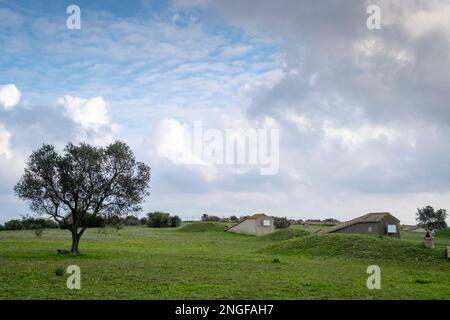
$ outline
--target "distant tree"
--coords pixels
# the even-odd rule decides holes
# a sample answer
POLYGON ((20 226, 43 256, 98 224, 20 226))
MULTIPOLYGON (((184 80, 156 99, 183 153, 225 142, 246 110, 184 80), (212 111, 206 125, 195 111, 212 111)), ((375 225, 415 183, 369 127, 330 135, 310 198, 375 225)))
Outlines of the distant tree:
POLYGON ((291 222, 285 217, 275 217, 274 220, 274 226, 277 228, 288 228, 290 226, 291 222))
POLYGON ((201 218, 201 221, 221 221, 222 219, 220 217, 216 216, 210 216, 206 214, 203 214, 201 218))
POLYGON ((182 221, 180 217, 176 215, 174 216, 172 216, 170 222, 170 227, 176 227, 180 226, 182 221))
POLYGON ((5 230, 5 229, 4 225, 0 224, 0 231, 5 230))
POLYGON ((239 220, 237 216, 233 215, 230 217, 231 222, 232 221, 238 221, 239 220))
POLYGON ((129 215, 124 218, 121 219, 122 224, 126 226, 137 226, 141 224, 139 218, 133 215, 129 215))
POLYGON ((58 153, 53 145, 44 144, 41 148, 32 153, 27 163, 24 174, 14 188, 16 195, 24 200, 29 201, 31 210, 39 214, 46 214, 59 223, 67 225, 72 234, 71 253, 78 253, 79 242, 88 225, 84 222, 87 215, 106 217, 119 216, 140 210, 140 204, 148 194, 148 187, 150 179, 150 168, 142 162, 137 162, 133 153, 128 145, 119 140, 105 147, 97 147, 84 143, 77 145, 70 143, 66 146, 62 154, 58 153))
POLYGON ((178 215, 172 216, 168 213, 162 212, 150 212, 152 213, 148 213, 148 220, 147 225, 148 227, 157 228, 177 227, 182 224, 181 223, 181 219, 178 215))
POLYGON ((321 221, 323 222, 328 222, 339 223, 339 220, 332 218, 328 218, 323 220, 321 221))
POLYGON ((144 218, 140 218, 140 223, 143 225, 147 225, 148 221, 148 218, 146 217, 142 217, 144 218))
POLYGON ((416 221, 418 221, 420 226, 424 227, 428 232, 435 230, 445 229, 447 226, 446 221, 445 221, 448 215, 445 209, 439 209, 436 212, 432 206, 428 206, 417 209, 416 217, 416 221))
POLYGON ((161 228, 170 227, 170 222, 171 222, 169 213, 159 212, 151 212, 153 213, 148 213, 148 221, 147 225, 148 227, 157 228, 161 228))
POLYGON ((24 228, 24 227, 21 220, 17 219, 13 219, 6 222, 5 223, 5 230, 23 230, 24 228))

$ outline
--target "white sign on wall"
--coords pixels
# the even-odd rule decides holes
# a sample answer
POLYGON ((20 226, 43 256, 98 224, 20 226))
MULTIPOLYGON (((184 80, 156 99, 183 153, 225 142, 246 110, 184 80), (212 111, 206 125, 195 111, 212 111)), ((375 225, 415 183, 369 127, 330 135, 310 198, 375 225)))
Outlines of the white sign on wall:
POLYGON ((271 221, 269 220, 263 220, 263 226, 271 226, 271 221))
POLYGON ((387 228, 387 232, 390 233, 397 233, 397 230, 396 225, 388 225, 387 228))

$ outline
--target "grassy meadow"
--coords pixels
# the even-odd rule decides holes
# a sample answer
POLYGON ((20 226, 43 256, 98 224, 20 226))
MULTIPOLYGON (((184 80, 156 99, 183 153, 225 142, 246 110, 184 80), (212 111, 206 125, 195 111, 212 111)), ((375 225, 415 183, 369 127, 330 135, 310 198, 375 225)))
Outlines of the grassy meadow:
POLYGON ((445 257, 445 246, 450 245, 450 234, 444 232, 436 237, 437 247, 433 250, 424 249, 422 244, 423 234, 403 231, 401 240, 383 237, 356 235, 316 235, 317 226, 311 226, 309 232, 304 232, 300 226, 294 226, 264 237, 256 237, 223 232, 224 225, 217 223, 184 224, 181 228, 159 229, 143 227, 129 227, 119 230, 109 230, 106 234, 98 229, 88 229, 80 243, 81 256, 57 255, 56 248, 70 248, 70 233, 66 230, 48 229, 38 238, 33 231, 0 231, 0 299, 450 299, 450 264, 445 257), (65 287, 68 274, 56 275, 56 268, 66 268, 73 264, 81 267, 81 290, 70 290, 65 287), (370 290, 366 288, 367 267, 374 264, 381 267, 381 290, 370 290))

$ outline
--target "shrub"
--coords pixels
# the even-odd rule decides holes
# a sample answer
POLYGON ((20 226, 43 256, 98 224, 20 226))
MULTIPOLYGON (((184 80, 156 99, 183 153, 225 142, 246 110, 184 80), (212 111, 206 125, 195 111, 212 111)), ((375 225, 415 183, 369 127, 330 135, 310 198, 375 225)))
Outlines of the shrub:
POLYGON ((39 218, 35 218, 28 216, 23 216, 21 221, 24 229, 38 229, 53 228, 57 228, 59 225, 55 222, 51 220, 47 219, 39 218))
POLYGON ((170 227, 178 227, 181 225, 181 221, 182 222, 180 217, 176 215, 171 217, 170 227))
POLYGON ((121 219, 123 225, 128 226, 137 226, 141 224, 140 219, 133 215, 129 215, 124 218, 121 219))
POLYGON ((179 216, 172 216, 168 213, 160 212, 151 212, 153 213, 148 213, 148 220, 147 225, 148 227, 157 228, 177 227, 181 224, 181 220, 179 216))
POLYGON ((20 230, 24 229, 23 225, 20 219, 14 219, 6 222, 5 223, 5 229, 8 230, 20 230))
POLYGON ((274 226, 277 228, 288 228, 290 226, 291 222, 285 217, 281 218, 279 217, 275 217, 274 220, 274 226))
POLYGON ((140 223, 143 225, 147 225, 148 221, 149 220, 145 217, 144 217, 140 219, 140 223))
POLYGON ((0 224, 0 231, 5 230, 5 227, 4 226, 0 224))
POLYGON ((54 270, 54 271, 57 276, 61 276, 64 275, 65 271, 64 268, 60 267, 59 267, 54 270))
POLYGON ((220 217, 216 216, 210 216, 206 214, 203 214, 201 218, 201 221, 221 221, 222 219, 220 217))
POLYGON ((36 237, 41 237, 43 233, 43 229, 35 229, 35 232, 34 230, 36 237))
MULTIPOLYGON (((86 213, 81 222, 80 226, 83 227, 95 227, 100 228, 105 227, 106 223, 106 219, 103 218, 99 216, 94 216, 93 214, 87 213, 86 213)), ((59 225, 61 229, 70 229, 70 228, 72 224, 72 219, 71 214, 68 214, 63 221, 59 225)))

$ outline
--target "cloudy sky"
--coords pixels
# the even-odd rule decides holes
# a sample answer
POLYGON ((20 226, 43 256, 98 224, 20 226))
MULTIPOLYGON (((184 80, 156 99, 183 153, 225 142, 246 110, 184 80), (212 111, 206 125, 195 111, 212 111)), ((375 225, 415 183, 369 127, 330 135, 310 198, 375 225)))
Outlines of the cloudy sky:
POLYGON ((144 206, 145 211, 158 210, 176 213, 187 219, 198 218, 201 214, 224 215, 266 212, 274 215, 302 218, 336 218, 344 220, 372 211, 389 211, 406 223, 414 223, 415 208, 429 205, 450 209, 450 23, 450 0, 365 1, 253 0, 31 1, 0 1, 0 222, 28 213, 27 206, 14 196, 12 188, 19 178, 30 152, 46 142, 61 148, 68 142, 84 141, 101 145, 120 139, 130 143, 138 158, 152 166, 151 194, 144 206), (225 129, 267 128, 279 130, 279 171, 273 175, 264 175, 253 165, 227 165, 193 164, 188 161, 191 150, 185 143, 193 124, 200 120, 204 128, 225 129), (66 8, 74 3, 81 8, 81 30, 68 30, 66 8), (369 30, 366 23, 368 5, 378 5, 381 10, 381 29, 369 30))

